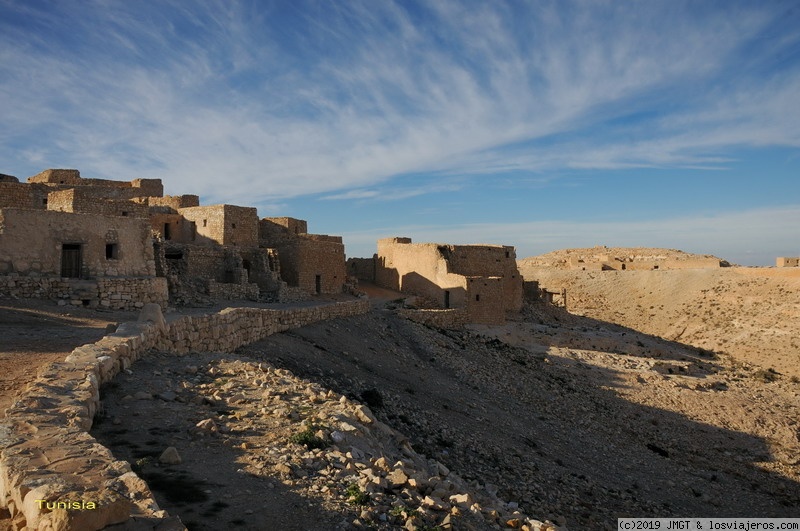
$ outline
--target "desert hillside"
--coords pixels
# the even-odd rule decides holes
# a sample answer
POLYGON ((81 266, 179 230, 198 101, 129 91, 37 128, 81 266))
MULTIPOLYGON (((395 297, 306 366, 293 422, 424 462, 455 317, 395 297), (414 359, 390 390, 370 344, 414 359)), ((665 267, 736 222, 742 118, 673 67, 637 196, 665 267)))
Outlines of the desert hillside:
MULTIPOLYGON (((720 353, 727 353, 742 361, 750 362, 789 376, 800 377, 800 268, 749 268, 737 267, 702 269, 640 271, 590 271, 568 270, 557 265, 571 253, 579 250, 567 250, 519 260, 520 271, 526 280, 538 280, 541 286, 555 291, 566 287, 569 311, 599 320, 620 324, 643 332, 720 353), (541 264, 554 264, 550 268, 541 264)), ((607 249, 607 253, 629 255, 646 252, 654 255, 680 252, 661 249, 607 249)))
POLYGON ((639 247, 616 247, 597 246, 589 248, 576 248, 557 250, 541 255, 525 258, 518 261, 520 268, 544 267, 560 269, 569 269, 570 259, 591 262, 603 261, 604 258, 615 259, 621 262, 656 262, 669 260, 682 261, 701 259, 716 259, 727 264, 724 260, 709 254, 696 254, 674 249, 639 247))

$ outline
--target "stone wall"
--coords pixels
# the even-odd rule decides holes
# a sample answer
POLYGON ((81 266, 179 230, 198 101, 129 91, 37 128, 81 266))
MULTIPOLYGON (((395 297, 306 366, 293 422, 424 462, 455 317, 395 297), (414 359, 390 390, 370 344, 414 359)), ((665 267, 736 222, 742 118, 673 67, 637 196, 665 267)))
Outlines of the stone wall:
MULTIPOLYGON (((421 296, 433 301, 441 308, 466 308, 470 321, 475 323, 498 324, 504 323, 506 312, 520 312, 523 299, 523 280, 517 269, 514 247, 490 245, 444 245, 432 243, 412 244, 410 238, 387 238, 378 241, 378 251, 375 263, 375 283, 383 287, 421 296)), ((353 261, 354 268, 364 265, 353 261)))
POLYGON ((127 200, 108 199, 99 201, 93 194, 86 193, 86 188, 80 187, 66 190, 60 190, 49 193, 47 199, 47 210, 77 213, 97 214, 111 216, 147 218, 149 214, 147 206, 142 204, 127 200))
POLYGON ((399 314, 404 317, 415 322, 438 328, 455 329, 463 327, 469 321, 466 309, 455 309, 443 310, 437 309, 402 309, 398 310, 399 314))
POLYGON ((277 250, 281 278, 286 281, 289 286, 301 288, 309 294, 322 293, 341 293, 347 280, 344 247, 341 236, 307 234, 307 221, 287 217, 282 218, 264 218, 259 221, 259 244, 263 247, 277 250))
POLYGON ((14 528, 90 531, 125 522, 139 529, 147 528, 180 529, 181 524, 159 508, 147 485, 132 471, 129 463, 118 460, 89 434, 95 414, 101 406, 99 388, 152 349, 179 354, 195 351, 229 352, 272 334, 318 321, 367 313, 371 307, 368 300, 359 300, 322 306, 278 310, 250 308, 229 308, 216 314, 199 316, 183 316, 166 324, 158 312, 147 311, 153 321, 124 323, 116 331, 97 342, 77 348, 63 362, 48 365, 16 399, 0 423, 0 505, 10 512, 14 528), (81 509, 57 508, 49 512, 38 500, 84 503, 81 509))
POLYGON ((131 181, 119 181, 103 179, 85 179, 80 176, 80 171, 73 169, 49 169, 27 179, 28 183, 40 183, 55 186, 73 187, 78 186, 92 188, 95 192, 89 192, 100 198, 105 197, 113 199, 130 199, 136 197, 158 197, 163 196, 163 185, 160 179, 135 179, 131 181))
POLYGON ((358 279, 371 282, 375 282, 375 266, 377 258, 377 254, 370 258, 348 258, 346 262, 346 269, 348 276, 354 277, 358 279))
POLYGON ((146 220, 132 218, 9 208, 0 209, 0 274, 9 272, 50 276, 58 276, 64 273, 62 269, 63 250, 65 245, 76 246, 79 257, 77 261, 82 278, 110 276, 155 276, 155 269, 149 224, 146 220))
POLYGON ((776 260, 776 267, 800 267, 800 257, 778 257, 776 260))
POLYGON ((66 305, 107 308, 117 310, 137 310, 147 303, 157 303, 163 308, 167 307, 168 293, 166 279, 154 277, 127 277, 115 278, 107 277, 89 281, 57 277, 25 276, 13 273, 0 276, 0 298, 21 299, 47 299, 57 301, 59 305, 66 305))
POLYGON ((469 277, 467 284, 467 301, 466 308, 468 317, 471 323, 490 324, 502 325, 505 321, 505 317, 507 300, 504 288, 504 279, 500 277, 469 277))
POLYGON ((207 286, 208 296, 215 300, 246 300, 255 301, 259 300, 260 290, 258 285, 254 283, 233 284, 229 283, 220 283, 209 279, 207 286))
POLYGON ((47 208, 48 195, 51 190, 47 187, 43 185, 32 185, 23 183, 5 182, 0 182, 0 208, 9 207, 31 209, 38 209, 42 210, 47 208))
POLYGON ((210 242, 222 245, 247 246, 253 247, 258 246, 258 240, 259 222, 256 208, 230 205, 214 205, 183 208, 179 209, 179 213, 188 221, 194 222, 199 244, 204 237, 210 242))
POLYGON ((191 194, 185 194, 178 196, 148 197, 146 200, 146 204, 151 207, 166 207, 177 212, 178 209, 199 206, 199 196, 191 194))

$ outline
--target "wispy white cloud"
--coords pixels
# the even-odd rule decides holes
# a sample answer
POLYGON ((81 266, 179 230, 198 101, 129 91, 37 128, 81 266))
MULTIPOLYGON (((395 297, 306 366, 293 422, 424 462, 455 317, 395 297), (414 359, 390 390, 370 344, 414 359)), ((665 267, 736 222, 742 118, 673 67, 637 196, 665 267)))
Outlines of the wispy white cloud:
MULTIPOLYGON (((43 165, 79 167, 88 177, 164 177, 170 193, 195 192, 215 201, 250 203, 314 193, 328 194, 327 199, 379 199, 389 195, 374 188, 407 173, 467 174, 571 168, 722 167, 733 157, 728 150, 735 146, 800 145, 800 111, 795 103, 800 80, 797 68, 772 72, 768 79, 735 68, 743 49, 782 13, 752 4, 717 10, 679 4, 578 4, 545 1, 532 4, 440 1, 420 6, 404 3, 353 2, 260 10, 246 3, 213 2, 190 6, 178 1, 151 5, 100 0, 83 7, 39 12, 24 3, 6 4, 3 9, 38 23, 27 28, 4 23, 0 45, 0 93, 4 126, 0 134, 0 158, 33 174, 43 165), (649 118, 625 118, 636 113, 654 113, 649 118)), ((797 30, 761 53, 773 55, 797 45, 797 30)), ((424 193, 421 186, 405 194, 424 193)))

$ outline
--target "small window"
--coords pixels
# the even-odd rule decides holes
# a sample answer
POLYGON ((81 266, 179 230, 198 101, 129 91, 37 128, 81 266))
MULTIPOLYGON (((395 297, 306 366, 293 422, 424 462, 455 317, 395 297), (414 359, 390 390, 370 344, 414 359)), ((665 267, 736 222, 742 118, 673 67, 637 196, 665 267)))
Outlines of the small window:
POLYGON ((480 294, 476 294, 475 298, 476 302, 479 302, 480 300, 480 294))
POLYGON ((48 199, 47 198, 43 198, 42 201, 43 206, 47 206, 48 202, 48 199))
POLYGON ((505 252, 505 257, 508 258, 510 258, 510 252, 508 251, 505 252))
POLYGON ((207 225, 207 219, 203 219, 203 227, 206 227, 207 225))
POLYGON ((118 244, 114 243, 110 243, 105 245, 106 253, 106 260, 114 260, 118 259, 118 244))
POLYGON ((126 211, 122 211, 121 214, 121 216, 126 217, 128 216, 128 212, 126 211))
POLYGON ((236 223, 232 223, 232 228, 235 229, 236 229, 236 223))

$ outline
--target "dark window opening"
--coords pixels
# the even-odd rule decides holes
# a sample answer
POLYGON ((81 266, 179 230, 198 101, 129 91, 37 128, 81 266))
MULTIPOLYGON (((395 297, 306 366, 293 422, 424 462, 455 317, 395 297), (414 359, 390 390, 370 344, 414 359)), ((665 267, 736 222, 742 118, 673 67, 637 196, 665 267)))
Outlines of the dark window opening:
POLYGON ((106 244, 105 249, 106 259, 109 260, 114 259, 114 260, 118 259, 118 244, 114 243, 106 244))
POLYGON ((659 266, 658 265, 654 265, 653 269, 656 270, 660 269, 659 268, 659 266))
POLYGON ((122 211, 121 214, 121 216, 126 217, 128 216, 128 212, 126 211, 122 211))
POLYGON ((62 245, 61 274, 63 278, 80 278, 82 266, 81 244, 68 244, 66 243, 62 245))
POLYGON ((321 275, 316 275, 315 278, 315 290, 317 294, 321 294, 321 275))
POLYGON ((207 219, 203 219, 203 227, 206 227, 207 225, 207 219))
POLYGON ((479 302, 480 300, 480 294, 476 294, 475 298, 476 302, 479 302))
POLYGON ((163 235, 165 240, 170 240, 171 238, 170 224, 165 222, 164 226, 163 235))
POLYGON ((626 264, 623 263, 621 266, 622 271, 623 270, 626 270, 626 264))
POLYGON ((508 258, 510 258, 510 252, 508 251, 505 252, 505 257, 508 258))
POLYGON ((236 227, 236 223, 232 223, 232 228, 235 229, 236 227))
POLYGON ((165 254, 165 258, 168 260, 179 260, 183 259, 183 253, 180 251, 166 251, 165 254))
POLYGON ((43 206, 47 206, 48 202, 48 199, 47 198, 43 198, 42 201, 43 206))
POLYGON ((449 290, 445 290, 444 295, 444 306, 445 310, 450 308, 450 292, 449 290))
POLYGON ((250 272, 251 268, 251 265, 249 261, 247 260, 243 260, 243 269, 244 269, 249 272, 250 272))

